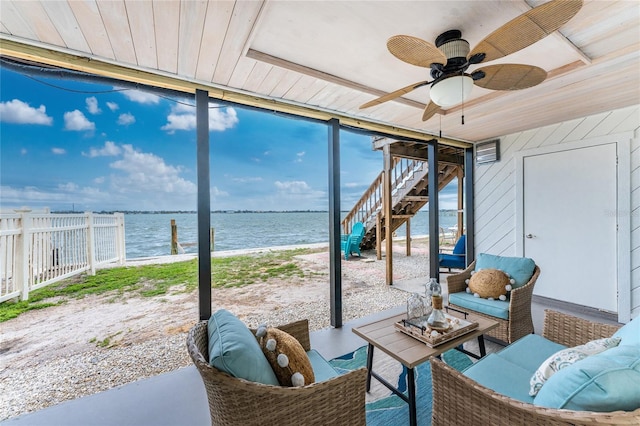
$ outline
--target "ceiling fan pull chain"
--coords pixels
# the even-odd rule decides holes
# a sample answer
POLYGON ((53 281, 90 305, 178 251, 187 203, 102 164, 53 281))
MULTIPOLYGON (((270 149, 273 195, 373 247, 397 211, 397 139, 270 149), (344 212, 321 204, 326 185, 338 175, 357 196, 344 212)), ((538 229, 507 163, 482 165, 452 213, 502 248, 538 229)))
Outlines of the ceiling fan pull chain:
MULTIPOLYGON (((462 115, 461 120, 461 124, 463 125, 465 124, 464 119, 464 83, 461 79, 461 96, 462 102, 461 109, 462 115)), ((461 75, 464 75, 464 72, 461 72, 461 75)))

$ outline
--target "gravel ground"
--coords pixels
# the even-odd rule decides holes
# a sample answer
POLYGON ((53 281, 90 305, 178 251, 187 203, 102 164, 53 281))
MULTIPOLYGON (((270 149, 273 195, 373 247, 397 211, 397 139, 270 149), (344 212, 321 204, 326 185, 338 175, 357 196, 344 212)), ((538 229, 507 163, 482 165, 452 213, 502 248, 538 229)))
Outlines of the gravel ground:
MULTIPOLYGON (((107 303, 105 297, 89 297, 39 311, 31 311, 13 320, 0 324, 2 335, 0 339, 0 421, 16 416, 186 366, 191 363, 185 346, 186 332, 197 319, 197 294, 192 294, 154 300, 131 300, 107 303), (106 336, 112 340, 108 348, 95 344, 106 336)), ((304 270, 311 272, 308 277, 297 281, 256 284, 239 289, 213 290, 214 310, 223 307, 233 312, 250 326, 266 323, 276 325, 304 318, 309 319, 311 331, 329 327, 328 251, 297 257, 304 270)), ((406 303, 407 292, 385 286, 385 260, 377 261, 374 252, 363 252, 363 257, 342 261, 343 287, 343 317, 345 322, 406 303)), ((403 243, 394 248, 394 281, 428 276, 427 242, 414 240, 411 257, 405 257, 403 243)), ((167 259, 151 259, 146 261, 159 263, 167 259)))

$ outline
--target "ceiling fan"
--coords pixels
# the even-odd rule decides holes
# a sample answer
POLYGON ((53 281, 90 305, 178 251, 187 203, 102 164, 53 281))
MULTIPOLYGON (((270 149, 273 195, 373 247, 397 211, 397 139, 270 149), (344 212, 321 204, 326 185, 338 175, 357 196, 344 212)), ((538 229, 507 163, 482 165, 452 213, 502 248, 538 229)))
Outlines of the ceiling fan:
POLYGON ((501 58, 530 46, 555 31, 575 16, 582 6, 583 0, 553 0, 532 9, 510 21, 486 37, 472 50, 459 30, 449 30, 439 35, 435 41, 435 45, 419 38, 407 35, 392 36, 387 42, 388 51, 399 59, 410 64, 430 69, 431 81, 418 82, 382 96, 360 106, 363 109, 394 99, 421 87, 430 85, 430 101, 423 113, 422 120, 426 121, 443 108, 448 108, 463 102, 470 94, 474 84, 480 87, 493 90, 516 90, 528 88, 539 84, 545 80, 547 72, 538 66, 519 64, 502 64, 486 66, 467 73, 470 66, 501 58))

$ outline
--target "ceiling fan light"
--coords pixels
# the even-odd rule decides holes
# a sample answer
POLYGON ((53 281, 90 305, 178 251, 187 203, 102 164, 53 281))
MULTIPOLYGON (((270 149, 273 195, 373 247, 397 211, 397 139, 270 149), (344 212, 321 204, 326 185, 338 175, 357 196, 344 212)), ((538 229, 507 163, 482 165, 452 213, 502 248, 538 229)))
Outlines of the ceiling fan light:
POLYGON ((446 108, 459 104, 469 97, 473 88, 473 79, 467 75, 455 75, 440 81, 433 85, 430 90, 430 97, 433 102, 441 107, 446 108))

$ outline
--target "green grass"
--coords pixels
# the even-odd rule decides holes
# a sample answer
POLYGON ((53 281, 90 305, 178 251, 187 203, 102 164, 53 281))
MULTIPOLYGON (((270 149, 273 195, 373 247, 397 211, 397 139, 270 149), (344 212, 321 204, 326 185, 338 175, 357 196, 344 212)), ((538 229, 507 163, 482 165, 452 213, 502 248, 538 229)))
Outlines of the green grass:
MULTIPOLYGON (((153 297, 184 292, 192 292, 198 288, 198 268, 197 259, 189 261, 165 264, 148 265, 136 267, 121 267, 99 270, 94 276, 80 275, 48 286, 30 293, 29 300, 16 302, 8 301, 0 304, 0 323, 12 319, 29 310, 45 308, 58 305, 72 299, 82 298, 88 295, 109 295, 106 303, 129 297, 153 297)), ((296 277, 303 278, 311 274, 302 270, 296 261, 295 256, 319 251, 308 249, 292 250, 253 255, 247 255, 212 259, 212 288, 230 288, 296 277)))

